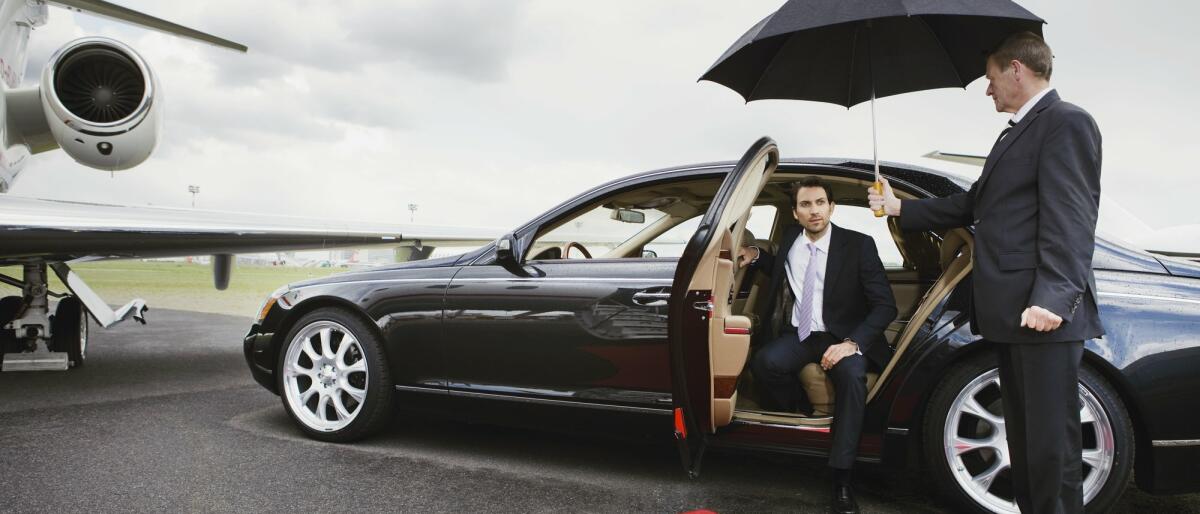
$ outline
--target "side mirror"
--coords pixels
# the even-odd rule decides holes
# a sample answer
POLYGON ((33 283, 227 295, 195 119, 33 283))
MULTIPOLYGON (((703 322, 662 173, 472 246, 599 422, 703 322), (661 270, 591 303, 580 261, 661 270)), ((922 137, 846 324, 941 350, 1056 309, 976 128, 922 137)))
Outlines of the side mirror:
POLYGON ((630 209, 618 208, 613 210, 610 216, 611 219, 627 223, 632 223, 641 224, 645 222, 645 215, 643 212, 630 209))
POLYGON ((643 249, 642 254, 642 258, 656 258, 658 257, 657 253, 653 250, 649 250, 643 249))
POLYGON ((497 240, 496 245, 496 259, 498 263, 505 265, 516 265, 516 258, 514 254, 515 243, 513 234, 506 234, 497 240))

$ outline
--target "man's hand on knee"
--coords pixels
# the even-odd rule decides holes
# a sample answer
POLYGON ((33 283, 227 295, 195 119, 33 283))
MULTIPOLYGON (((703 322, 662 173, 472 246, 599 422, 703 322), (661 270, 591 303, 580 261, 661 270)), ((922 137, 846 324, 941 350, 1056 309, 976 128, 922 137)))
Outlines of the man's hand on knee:
POLYGON ((841 343, 829 346, 823 355, 821 361, 821 367, 827 371, 834 367, 839 361, 845 357, 855 354, 858 350, 857 344, 852 341, 848 340, 841 343))

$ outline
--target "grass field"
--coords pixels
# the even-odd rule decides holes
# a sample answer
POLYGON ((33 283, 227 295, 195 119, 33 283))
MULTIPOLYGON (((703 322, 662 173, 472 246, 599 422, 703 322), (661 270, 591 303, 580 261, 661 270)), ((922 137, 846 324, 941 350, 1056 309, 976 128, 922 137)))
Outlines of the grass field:
MULTIPOLYGON (((145 300, 150 310, 147 315, 152 321, 154 308, 174 309, 226 314, 253 318, 267 295, 286 283, 348 271, 344 268, 316 268, 249 266, 235 266, 228 289, 220 292, 214 288, 211 266, 178 262, 106 261, 73 265, 73 269, 109 304, 119 306, 138 296, 145 300)), ((67 291, 53 272, 48 270, 51 277, 51 290, 58 293, 67 291)), ((0 267, 0 274, 21 278, 22 272, 19 267, 0 267)), ((0 296, 20 294, 20 290, 0 283, 0 296)))

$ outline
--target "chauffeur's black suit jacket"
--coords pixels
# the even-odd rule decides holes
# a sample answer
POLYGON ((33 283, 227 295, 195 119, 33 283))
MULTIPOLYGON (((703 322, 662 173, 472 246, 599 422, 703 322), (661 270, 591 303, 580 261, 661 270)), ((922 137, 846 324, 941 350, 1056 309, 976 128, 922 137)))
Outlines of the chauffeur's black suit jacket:
MULTIPOLYGON (((867 235, 830 224, 831 231, 822 299, 822 318, 826 330, 840 340, 849 338, 859 346, 859 351, 882 370, 890 360, 892 351, 882 333, 897 316, 897 309, 893 294, 873 239, 867 235)), ((751 268, 770 272, 769 302, 762 326, 772 327, 777 305, 784 293, 791 292, 786 275, 786 257, 797 240, 803 236, 804 231, 802 225, 793 225, 786 230, 780 245, 779 258, 760 248, 760 256, 751 268), (788 289, 780 292, 780 286, 788 289)), ((794 330, 791 324, 792 312, 782 312, 781 330, 794 330)), ((770 334, 775 331, 769 330, 763 333, 770 334)))
POLYGON ((903 200, 899 222, 904 231, 975 225, 975 244, 973 260, 972 331, 994 342, 1057 342, 1087 340, 1104 334, 1098 313, 1092 261, 1100 192, 1101 136, 1094 119, 1082 108, 1060 100, 1056 92, 1050 91, 991 149, 981 176, 968 192, 937 199, 903 200), (1037 305, 1063 318, 1063 323, 1056 331, 1040 332, 1020 327, 1020 315, 1027 307, 1037 305))

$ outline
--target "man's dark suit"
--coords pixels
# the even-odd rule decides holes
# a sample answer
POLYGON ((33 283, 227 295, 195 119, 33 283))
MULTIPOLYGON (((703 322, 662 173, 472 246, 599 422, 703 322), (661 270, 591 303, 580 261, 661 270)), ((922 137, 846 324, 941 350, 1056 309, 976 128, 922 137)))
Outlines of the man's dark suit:
POLYGON ((1023 512, 1082 511, 1079 412, 1077 382, 1083 340, 1104 335, 1098 312, 1095 281, 1091 266, 1100 192, 1101 136, 1095 122, 1086 111, 1062 100, 1051 90, 991 149, 981 176, 967 193, 934 199, 902 201, 899 223, 903 230, 910 231, 975 225, 971 311, 972 331, 997 344, 1008 441, 1012 457, 1014 489, 1023 512), (1063 318, 1057 330, 1042 332, 1020 326, 1022 312, 1029 306, 1039 306, 1063 318))
MULTIPOLYGON (((855 459, 866 397, 866 356, 877 369, 885 367, 893 354, 882 333, 897 315, 895 300, 873 239, 864 234, 831 225, 822 301, 822 318, 826 331, 816 333, 800 342, 789 310, 778 321, 780 337, 760 347, 751 364, 756 379, 764 384, 766 398, 777 403, 776 408, 792 408, 792 396, 799 391, 797 373, 807 362, 818 362, 827 347, 848 338, 855 342, 863 356, 853 355, 844 358, 829 371, 835 387, 835 409, 830 466, 849 470, 855 459)), ((789 252, 794 244, 802 244, 805 238, 803 226, 795 225, 785 231, 778 257, 763 250, 751 268, 770 272, 769 304, 761 326, 774 328, 775 304, 791 292, 785 266, 789 252)))

